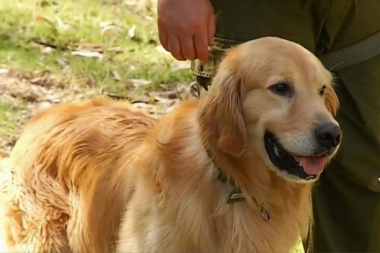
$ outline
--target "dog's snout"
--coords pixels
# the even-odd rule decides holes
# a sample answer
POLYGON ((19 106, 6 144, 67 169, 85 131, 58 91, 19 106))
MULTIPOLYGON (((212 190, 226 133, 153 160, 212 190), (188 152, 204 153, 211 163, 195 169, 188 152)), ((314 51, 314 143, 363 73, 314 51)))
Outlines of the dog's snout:
POLYGON ((341 140, 342 133, 340 128, 337 124, 329 122, 330 123, 324 123, 317 125, 316 129, 315 130, 315 135, 319 145, 325 148, 329 149, 338 146, 341 140))

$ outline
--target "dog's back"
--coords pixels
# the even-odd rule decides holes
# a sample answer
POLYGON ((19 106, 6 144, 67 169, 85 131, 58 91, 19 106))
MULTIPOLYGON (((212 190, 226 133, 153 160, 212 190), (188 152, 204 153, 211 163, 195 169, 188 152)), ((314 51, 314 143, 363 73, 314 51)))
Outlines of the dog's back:
POLYGON ((121 215, 128 197, 128 193, 133 191, 133 178, 123 179, 127 173, 122 169, 135 158, 134 154, 149 129, 153 127, 155 120, 142 113, 133 111, 127 103, 102 100, 90 102, 57 106, 39 113, 30 122, 15 147, 9 160, 9 166, 2 174, 9 176, 2 186, 4 199, 7 204, 5 223, 8 243, 11 247, 17 245, 16 251, 29 252, 97 252, 110 252, 114 246, 121 215), (36 232, 41 240, 35 242, 36 232))

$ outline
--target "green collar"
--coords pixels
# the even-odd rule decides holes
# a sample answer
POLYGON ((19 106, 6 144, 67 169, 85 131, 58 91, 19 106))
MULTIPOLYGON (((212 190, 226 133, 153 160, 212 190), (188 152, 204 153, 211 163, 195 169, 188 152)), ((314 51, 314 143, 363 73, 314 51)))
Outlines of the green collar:
POLYGON ((217 178, 222 182, 227 184, 231 190, 229 194, 228 195, 227 202, 228 204, 240 201, 244 201, 245 199, 241 191, 239 186, 235 183, 233 179, 228 179, 224 172, 222 171, 216 163, 215 158, 211 149, 206 147, 206 151, 209 157, 215 166, 218 172, 218 176, 217 178))
MULTIPOLYGON (((218 176, 217 179, 224 183, 226 183, 231 189, 230 193, 228 194, 227 203, 229 204, 240 201, 244 201, 245 200, 244 196, 241 191, 239 186, 237 185, 233 179, 228 179, 224 172, 220 169, 215 160, 215 156, 214 156, 212 151, 210 147, 205 148, 205 149, 209 157, 213 163, 218 172, 218 176)), ((261 215, 264 221, 268 222, 270 220, 270 216, 267 210, 261 204, 261 215)))

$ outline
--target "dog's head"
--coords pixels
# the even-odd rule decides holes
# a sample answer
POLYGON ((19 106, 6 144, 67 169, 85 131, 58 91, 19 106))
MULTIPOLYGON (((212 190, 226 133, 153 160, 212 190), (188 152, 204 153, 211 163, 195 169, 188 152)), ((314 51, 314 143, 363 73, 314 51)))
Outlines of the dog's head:
POLYGON ((199 120, 203 137, 212 145, 224 153, 238 158, 251 152, 258 153, 263 159, 267 166, 271 168, 284 178, 300 182, 316 179, 323 170, 327 162, 336 152, 339 146, 341 138, 341 130, 334 117, 338 107, 338 99, 332 87, 332 78, 330 74, 313 54, 298 44, 282 39, 271 37, 266 37, 241 44, 228 52, 220 64, 209 91, 202 101, 200 109, 199 120))

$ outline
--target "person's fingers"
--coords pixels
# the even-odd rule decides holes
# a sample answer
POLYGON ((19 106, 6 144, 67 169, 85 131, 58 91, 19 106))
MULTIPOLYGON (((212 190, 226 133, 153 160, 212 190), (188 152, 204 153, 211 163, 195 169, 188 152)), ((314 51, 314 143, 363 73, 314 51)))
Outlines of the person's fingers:
POLYGON ((180 47, 182 55, 185 59, 190 60, 194 60, 196 59, 196 55, 193 38, 190 36, 185 36, 187 37, 182 37, 180 40, 180 47))
POLYGON ((168 44, 168 37, 167 33, 163 31, 160 28, 159 30, 159 39, 162 46, 168 51, 169 51, 168 44))
POLYGON ((172 56, 178 60, 185 60, 185 59, 181 52, 180 43, 177 37, 170 36, 168 39, 168 50, 172 55, 172 56))
POLYGON ((211 46, 212 46, 215 34, 215 15, 212 13, 209 17, 207 26, 208 40, 208 45, 211 46))
POLYGON ((208 59, 208 41, 207 34, 204 32, 200 33, 199 33, 194 36, 194 43, 196 52, 196 56, 202 63, 206 63, 208 59))

